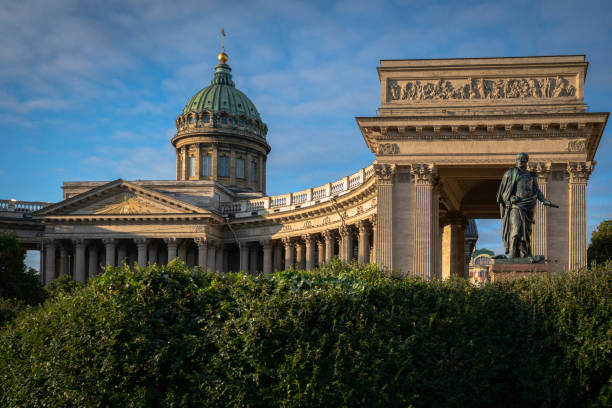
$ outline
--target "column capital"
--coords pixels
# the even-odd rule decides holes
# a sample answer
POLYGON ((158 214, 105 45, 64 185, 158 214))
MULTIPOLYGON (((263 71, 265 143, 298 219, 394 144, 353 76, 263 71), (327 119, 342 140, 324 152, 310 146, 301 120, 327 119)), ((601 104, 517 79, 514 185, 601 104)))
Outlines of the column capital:
POLYGON ((527 168, 528 170, 536 173, 538 177, 538 181, 543 180, 541 181, 546 181, 550 174, 552 165, 551 162, 527 162, 527 168))
POLYGON ((321 233, 324 239, 326 240, 330 240, 330 241, 334 238, 335 234, 332 230, 326 230, 321 233))
POLYGON ((392 179, 395 172, 396 166, 393 164, 385 164, 375 163, 373 166, 374 173, 377 179, 377 184, 392 184, 392 179))
POLYGON ((116 245, 118 242, 119 241, 115 238, 105 238, 101 239, 101 241, 105 246, 116 245))
POLYGON ((164 242, 169 246, 177 246, 178 244, 178 239, 176 238, 164 238, 164 242))
POLYGON ((133 240, 135 244, 139 247, 142 246, 146 246, 149 241, 147 238, 134 238, 133 240))
POLYGON ((57 247, 59 243, 56 239, 52 238, 43 238, 43 241, 46 246, 50 246, 57 247))
POLYGON ((86 239, 82 238, 73 238, 72 241, 74 245, 78 246, 82 246, 86 245, 87 241, 86 239))
POLYGON ((373 228, 376 228, 377 224, 377 216, 378 215, 374 214, 369 217, 369 221, 373 228))
POLYGON ((345 225, 341 225, 339 229, 339 234, 342 238, 346 238, 350 234, 350 230, 349 226, 345 225))
POLYGON ((364 233, 368 231, 369 223, 367 220, 362 220, 358 221, 358 227, 359 233, 364 233))
POLYGON ((302 238, 307 246, 312 245, 313 240, 314 238, 313 234, 308 233, 303 235, 302 238))
POLYGON ((585 162, 568 162, 567 167, 567 171, 569 174, 569 183, 586 183, 594 167, 594 163, 590 161, 585 162))
POLYGON ((285 247, 289 247, 291 246, 293 241, 291 237, 284 237, 282 238, 281 239, 282 244, 283 243, 285 247))
POLYGON ((455 211, 451 212, 447 212, 445 217, 448 223, 448 224, 456 226, 466 226, 467 224, 467 220, 465 216, 460 212, 456 212, 455 211))
POLYGON ((437 166, 433 163, 424 164, 422 163, 414 163, 410 165, 411 173, 413 175, 415 184, 420 185, 433 185, 437 183, 438 177, 437 170, 437 166))
POLYGON ((194 241, 198 247, 203 247, 207 246, 208 243, 210 243, 210 239, 209 241, 206 237, 197 237, 193 239, 195 240, 194 241))
POLYGON ((264 239, 266 240, 260 240, 259 242, 261 246, 265 249, 272 248, 272 240, 268 239, 264 239))

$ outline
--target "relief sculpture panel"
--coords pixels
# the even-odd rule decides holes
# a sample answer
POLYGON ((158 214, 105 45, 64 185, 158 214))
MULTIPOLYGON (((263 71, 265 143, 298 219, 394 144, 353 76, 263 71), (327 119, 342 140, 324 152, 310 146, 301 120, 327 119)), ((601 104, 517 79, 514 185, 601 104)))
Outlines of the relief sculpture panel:
POLYGON ((400 81, 392 79, 387 80, 388 91, 387 95, 388 101, 424 101, 498 99, 521 98, 544 98, 575 97, 576 93, 575 79, 569 79, 562 76, 534 78, 494 79, 477 78, 457 79, 448 79, 414 80, 400 81))

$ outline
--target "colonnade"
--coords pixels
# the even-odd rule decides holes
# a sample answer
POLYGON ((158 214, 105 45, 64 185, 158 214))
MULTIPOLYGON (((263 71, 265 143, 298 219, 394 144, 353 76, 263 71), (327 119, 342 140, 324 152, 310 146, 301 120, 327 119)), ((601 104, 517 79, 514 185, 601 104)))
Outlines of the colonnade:
POLYGON ((333 260, 334 256, 338 256, 340 260, 350 262, 354 260, 360 263, 369 263, 374 261, 373 247, 376 231, 376 217, 357 222, 358 223, 316 233, 309 233, 274 239, 251 241, 246 240, 226 243, 202 237, 176 239, 178 238, 155 239, 149 238, 59 239, 47 238, 44 242, 44 281, 46 285, 53 279, 62 275, 70 275, 76 280, 83 283, 100 272, 107 266, 114 266, 123 264, 143 266, 156 264, 163 265, 177 257, 182 260, 190 267, 200 266, 204 269, 221 272, 239 270, 253 274, 260 273, 266 274, 291 267, 310 270, 333 260))

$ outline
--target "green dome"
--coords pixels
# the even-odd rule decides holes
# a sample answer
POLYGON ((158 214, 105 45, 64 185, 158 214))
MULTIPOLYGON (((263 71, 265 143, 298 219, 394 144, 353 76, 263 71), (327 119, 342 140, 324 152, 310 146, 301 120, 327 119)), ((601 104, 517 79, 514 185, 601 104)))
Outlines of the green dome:
POLYGON ((223 63, 216 66, 215 71, 214 78, 211 82, 211 85, 197 92, 187 103, 182 113, 210 111, 214 113, 225 112, 233 116, 238 116, 243 115, 247 118, 261 120, 260 116, 255 106, 247 96, 236 88, 230 73, 231 69, 229 65, 223 63))

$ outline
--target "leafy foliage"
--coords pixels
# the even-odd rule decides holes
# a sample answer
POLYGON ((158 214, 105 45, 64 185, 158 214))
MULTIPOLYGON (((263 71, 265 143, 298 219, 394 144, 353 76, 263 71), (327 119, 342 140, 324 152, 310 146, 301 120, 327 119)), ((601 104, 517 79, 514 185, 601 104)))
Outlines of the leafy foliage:
POLYGON ((596 230, 592 233, 591 242, 587 250, 587 256, 589 264, 593 262, 600 263, 604 263, 612 260, 612 220, 604 220, 599 225, 596 230))
POLYGON ((41 286, 39 277, 34 269, 26 269, 24 261, 25 257, 25 253, 19 244, 16 235, 12 232, 0 234, 0 297, 7 299, 17 299, 29 304, 36 304, 41 302, 45 296, 41 286))
POLYGON ((269 276, 250 276, 242 274, 218 274, 188 270, 176 260, 167 266, 130 269, 110 268, 81 290, 59 292, 36 311, 20 315, 0 332, 0 405, 8 407, 33 406, 135 406, 169 407, 198 406, 287 406, 392 406, 609 406, 611 395, 612 280, 609 265, 593 270, 570 273, 551 280, 526 280, 477 288, 463 281, 425 282, 386 275, 372 267, 357 268, 335 262, 313 272, 288 270, 269 276))

